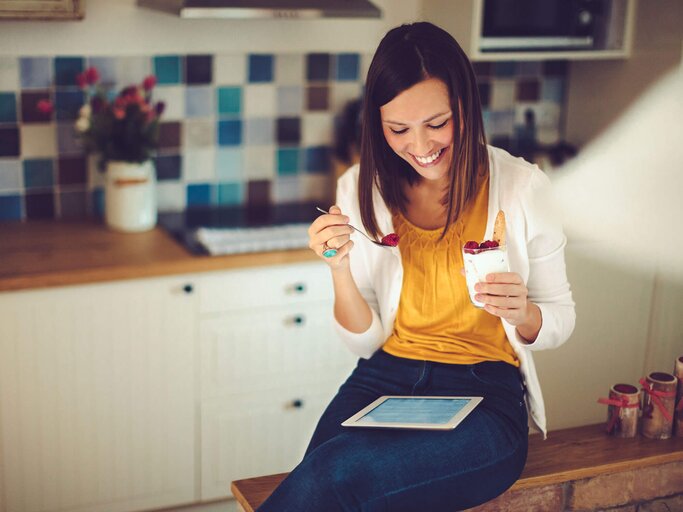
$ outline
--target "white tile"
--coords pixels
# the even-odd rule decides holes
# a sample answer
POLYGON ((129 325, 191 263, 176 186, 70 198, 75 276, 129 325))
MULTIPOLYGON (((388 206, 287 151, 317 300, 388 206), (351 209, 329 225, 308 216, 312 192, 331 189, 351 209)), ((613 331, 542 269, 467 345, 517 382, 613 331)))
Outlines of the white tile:
POLYGON ((267 117, 272 116, 275 111, 276 113, 277 103, 276 86, 272 84, 249 84, 244 87, 243 105, 245 117, 267 117))
POLYGON ((247 60, 245 54, 236 54, 232 55, 216 55, 214 58, 214 83, 219 86, 224 85, 243 85, 246 81, 247 60))
POLYGON ((186 188, 183 183, 173 182, 158 182, 156 187, 157 195, 157 207, 160 212, 167 211, 173 211, 184 210, 186 207, 186 188))
POLYGON ((165 109, 162 115, 162 121, 181 120, 185 118, 185 100, 184 87, 178 86, 161 86, 155 88, 153 92, 153 99, 154 103, 162 100, 165 104, 165 109))
POLYGON ((295 55, 288 55, 275 55, 275 72, 274 81, 279 85, 300 85, 304 83, 305 75, 304 56, 299 54, 295 55))
POLYGON ((30 125, 24 124, 20 126, 21 154, 23 158, 46 157, 53 157, 57 155, 56 138, 57 140, 56 125, 52 124, 38 125, 30 125))
POLYGON ((216 152, 215 148, 199 148, 197 149, 189 149, 183 152, 182 171, 183 181, 188 183, 207 182, 214 181, 216 176, 215 168, 216 156, 216 152))
POLYGON ((271 195, 274 203, 284 203, 297 202, 301 200, 305 194, 301 184, 300 176, 286 176, 284 177, 279 177, 272 182, 271 195))
POLYGON ((216 138, 216 125, 215 121, 198 119, 186 119, 182 124, 182 143, 184 148, 214 147, 216 138))
POLYGON ((335 83, 331 86, 330 97, 330 109, 336 114, 341 113, 348 102, 361 98, 362 92, 362 85, 353 82, 351 83, 346 83, 335 83))
POLYGON ((97 188, 103 188, 105 184, 106 176, 105 172, 100 172, 97 166, 98 157, 94 155, 87 156, 88 184, 88 188, 91 190, 97 188))
POLYGON ((125 87, 129 85, 140 85, 148 75, 152 74, 150 57, 131 56, 117 58, 116 67, 117 88, 125 87))
POLYGON ((364 84, 366 81, 368 71, 372 60, 375 54, 362 54, 361 57, 360 67, 359 74, 359 78, 360 82, 364 84))
POLYGON ((13 192, 20 191, 23 186, 23 175, 21 162, 17 160, 0 159, 0 192, 13 192))
POLYGON ((275 156, 276 150, 274 146, 264 146, 260 147, 247 147, 243 149, 245 175, 247 180, 272 179, 275 175, 275 156))
POLYGON ((301 116, 301 146, 331 145, 333 141, 333 123, 334 121, 333 114, 326 112, 318 113, 307 113, 301 116))
POLYGON ((515 101, 516 85, 514 80, 499 80, 495 79, 491 81, 491 96, 489 108, 492 110, 500 110, 514 107, 515 101))
POLYGON ((15 91, 20 88, 19 71, 19 60, 15 57, 0 57, 0 90, 7 91, 15 91))
POLYGON ((216 181, 224 183, 227 182, 239 182, 244 181, 244 164, 243 149, 239 147, 232 148, 230 147, 219 147, 216 152, 215 171, 216 177, 216 181))

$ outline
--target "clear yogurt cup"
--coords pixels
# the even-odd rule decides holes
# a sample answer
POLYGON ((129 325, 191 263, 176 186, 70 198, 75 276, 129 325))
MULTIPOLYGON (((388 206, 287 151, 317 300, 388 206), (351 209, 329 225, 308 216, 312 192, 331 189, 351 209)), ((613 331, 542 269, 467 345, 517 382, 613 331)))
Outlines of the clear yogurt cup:
POLYGON ((491 248, 471 249, 462 249, 466 281, 470 299, 473 305, 478 308, 483 308, 485 304, 475 300, 475 296, 477 293, 474 288, 475 284, 479 282, 485 282, 487 274, 492 273, 508 272, 509 269, 506 245, 491 248))

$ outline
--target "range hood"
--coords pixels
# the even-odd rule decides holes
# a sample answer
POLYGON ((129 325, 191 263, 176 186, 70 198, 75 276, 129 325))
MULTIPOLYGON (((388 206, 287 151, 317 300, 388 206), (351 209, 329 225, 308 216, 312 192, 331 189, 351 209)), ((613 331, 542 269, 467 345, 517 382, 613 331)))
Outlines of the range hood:
POLYGON ((368 0, 136 0, 139 6, 169 13, 184 18, 213 18, 250 19, 267 18, 290 19, 335 18, 379 18, 382 12, 368 0))

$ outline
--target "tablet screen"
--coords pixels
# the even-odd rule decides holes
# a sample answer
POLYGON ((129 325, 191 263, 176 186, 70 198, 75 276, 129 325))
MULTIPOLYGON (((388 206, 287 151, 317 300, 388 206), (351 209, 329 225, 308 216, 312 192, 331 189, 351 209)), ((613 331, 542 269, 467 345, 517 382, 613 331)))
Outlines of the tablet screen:
POLYGON ((430 399, 408 398, 389 398, 361 417, 359 421, 366 423, 418 423, 441 424, 447 423, 471 401, 467 399, 430 399))

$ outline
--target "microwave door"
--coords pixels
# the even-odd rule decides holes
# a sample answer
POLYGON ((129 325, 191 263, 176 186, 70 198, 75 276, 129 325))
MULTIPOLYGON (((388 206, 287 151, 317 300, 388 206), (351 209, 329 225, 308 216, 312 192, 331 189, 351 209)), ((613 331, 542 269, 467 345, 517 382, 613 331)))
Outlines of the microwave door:
POLYGON ((483 26, 480 47, 481 51, 532 50, 559 48, 590 48, 594 42, 592 37, 595 13, 600 0, 484 0, 483 26))

